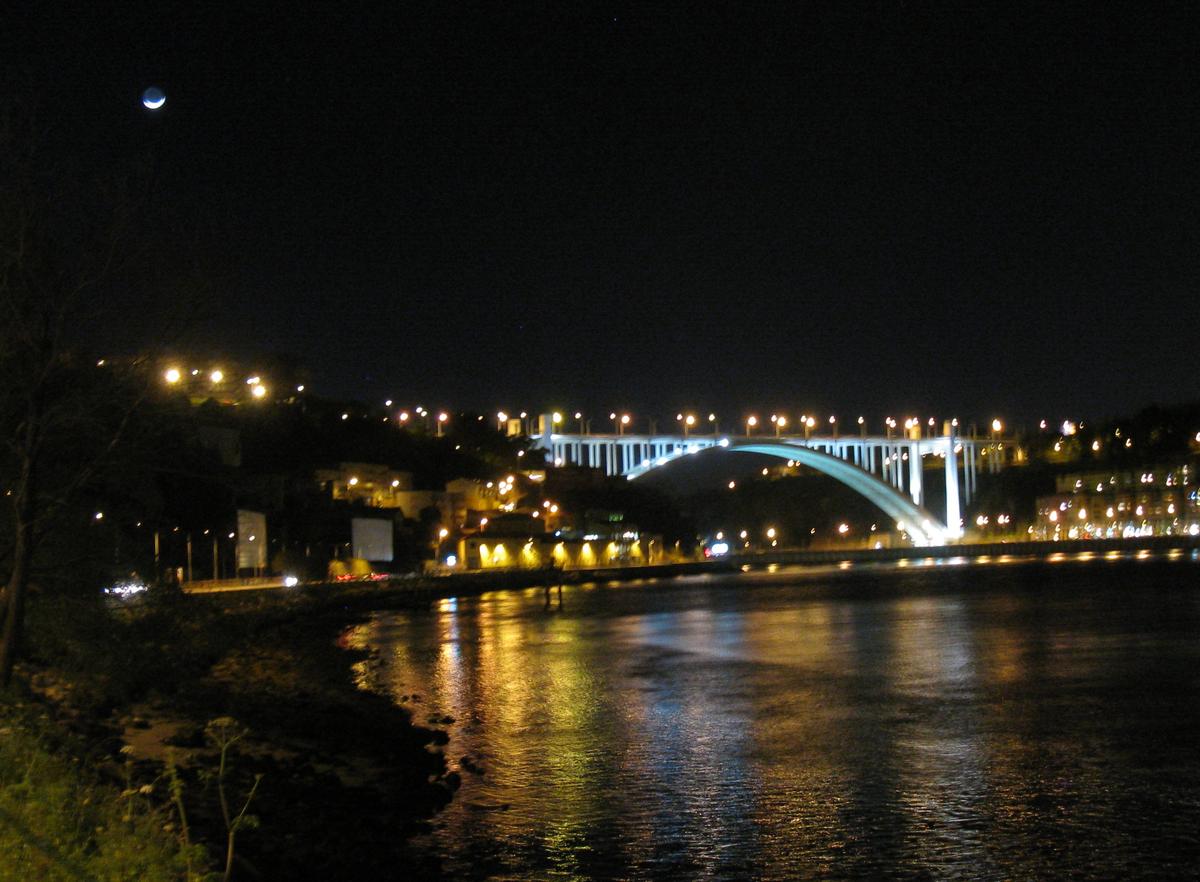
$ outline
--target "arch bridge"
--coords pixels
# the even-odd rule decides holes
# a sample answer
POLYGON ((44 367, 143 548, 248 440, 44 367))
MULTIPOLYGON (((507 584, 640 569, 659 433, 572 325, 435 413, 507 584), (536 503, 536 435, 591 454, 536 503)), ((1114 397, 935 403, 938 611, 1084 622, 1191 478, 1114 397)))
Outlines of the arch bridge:
POLYGON ((550 455, 556 467, 570 464, 605 470, 608 475, 633 479, 671 463, 712 449, 761 454, 796 461, 843 483, 875 504, 919 545, 939 545, 963 536, 961 503, 969 503, 977 488, 977 476, 982 465, 994 473, 1002 467, 1005 441, 966 438, 947 431, 941 436, 914 437, 774 435, 770 436, 589 434, 537 433, 530 438, 550 455), (945 517, 943 521, 925 509, 925 459, 940 460, 945 487, 945 517))

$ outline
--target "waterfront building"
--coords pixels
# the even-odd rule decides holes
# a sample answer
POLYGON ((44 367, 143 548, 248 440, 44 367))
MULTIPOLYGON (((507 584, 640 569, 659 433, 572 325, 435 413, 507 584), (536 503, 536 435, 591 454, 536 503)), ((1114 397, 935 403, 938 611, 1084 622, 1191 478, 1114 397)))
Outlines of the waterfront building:
POLYGON ((1121 472, 1112 471, 1079 473, 1058 476, 1055 495, 1038 497, 1036 522, 1030 530, 1034 538, 1050 540, 1086 538, 1123 538, 1158 535, 1200 535, 1200 491, 1197 486, 1195 461, 1159 467, 1147 467, 1121 472))

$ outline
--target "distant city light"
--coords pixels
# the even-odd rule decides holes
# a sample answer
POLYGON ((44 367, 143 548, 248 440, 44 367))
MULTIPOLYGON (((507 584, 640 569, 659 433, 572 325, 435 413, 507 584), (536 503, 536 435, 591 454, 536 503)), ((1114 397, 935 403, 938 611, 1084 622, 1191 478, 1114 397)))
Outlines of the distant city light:
POLYGON ((179 382, 182 376, 181 371, 177 368, 172 367, 165 371, 164 376, 167 383, 171 384, 175 384, 179 382))
POLYGON ((302 383, 296 387, 296 391, 301 393, 305 391, 305 387, 302 383))
POLYGON ((257 384, 252 387, 252 393, 253 397, 261 399, 267 395, 267 388, 261 384, 257 384))
POLYGON ((224 377, 223 371, 217 369, 210 372, 210 380, 214 383, 219 383, 223 381, 224 377))

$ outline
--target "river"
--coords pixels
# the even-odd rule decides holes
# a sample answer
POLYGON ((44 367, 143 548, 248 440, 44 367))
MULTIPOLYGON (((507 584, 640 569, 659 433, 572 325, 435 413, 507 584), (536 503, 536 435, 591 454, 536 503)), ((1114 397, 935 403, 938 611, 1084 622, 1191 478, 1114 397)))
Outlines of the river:
POLYGON ((452 879, 534 880, 1196 878, 1200 853, 1200 563, 1193 551, 1167 555, 1054 557, 1047 560, 963 559, 769 571, 639 582, 571 585, 547 609, 540 589, 442 601, 428 612, 382 613, 352 631, 352 641, 377 652, 357 670, 361 683, 410 706, 418 723, 448 716, 446 756, 464 783, 428 839, 452 879))

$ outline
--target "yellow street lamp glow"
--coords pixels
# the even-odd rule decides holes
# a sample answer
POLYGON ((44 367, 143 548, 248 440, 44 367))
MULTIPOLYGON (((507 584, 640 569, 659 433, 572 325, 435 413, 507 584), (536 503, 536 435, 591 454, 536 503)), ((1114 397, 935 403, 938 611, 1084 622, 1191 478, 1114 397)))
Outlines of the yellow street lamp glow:
POLYGON ((301 393, 305 391, 305 387, 302 383, 296 387, 296 392, 301 393))
POLYGON ((865 422, 865 418, 862 416, 858 416, 857 421, 858 425, 863 425, 865 422))
POLYGON ((844 523, 840 523, 837 529, 840 534, 846 534, 849 530, 848 524, 844 523))
POLYGON ((785 427, 787 425, 788 421, 786 417, 780 416, 777 420, 777 426, 781 428, 785 427))
POLYGON ((1002 431, 1003 426, 1002 422, 998 419, 994 419, 991 424, 992 431, 998 433, 1002 431))
POLYGON ((809 417, 807 420, 806 425, 810 428, 814 427, 816 423, 815 417, 809 417))
POLYGON ((349 486, 355 486, 359 483, 359 479, 353 475, 348 481, 349 486))
POLYGON ((223 381, 224 377, 223 371, 217 369, 210 372, 210 379, 212 383, 219 383, 223 381))
POLYGON ((449 535, 449 531, 445 528, 441 528, 438 533, 439 539, 445 539, 449 535))
POLYGON ((767 538, 773 539, 777 536, 776 530, 773 526, 767 529, 766 534, 767 538))
POLYGON ((502 411, 497 412, 497 417, 498 421, 502 422, 506 422, 508 419, 508 413, 502 411))
POLYGON ((561 413, 557 412, 552 413, 552 422, 555 424, 561 423, 563 418, 561 413))
POLYGON ((578 420, 583 418, 582 417, 582 413, 578 411, 574 413, 574 419, 578 420))
POLYGON ((622 425, 627 425, 631 422, 631 418, 629 414, 624 414, 620 417, 620 421, 622 425))
POLYGON ((747 418, 747 426, 753 427, 757 425, 758 421, 757 416, 751 416, 747 418))
POLYGON ((261 381, 259 376, 255 375, 250 377, 246 380, 247 385, 258 385, 261 381))
POLYGON ((437 415, 438 422, 443 423, 447 422, 449 418, 447 413, 441 412, 437 415))
POLYGON ((177 368, 172 367, 165 371, 164 376, 167 383, 172 384, 178 383, 182 376, 181 371, 177 368))
POLYGON ((267 392, 266 387, 260 384, 257 384, 252 387, 252 396, 260 399, 266 396, 267 392))
POLYGON ((690 427, 694 425, 696 421, 695 415, 690 414, 685 417, 684 421, 686 425, 690 427))

